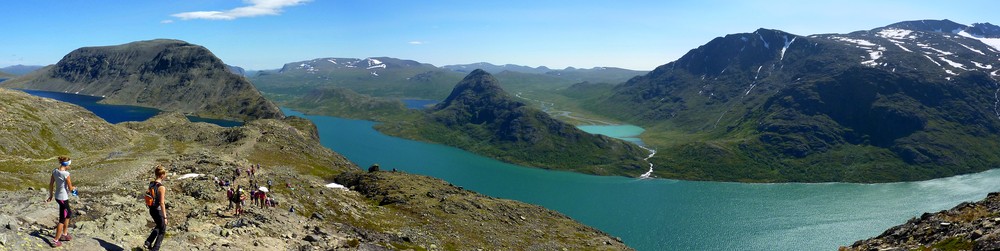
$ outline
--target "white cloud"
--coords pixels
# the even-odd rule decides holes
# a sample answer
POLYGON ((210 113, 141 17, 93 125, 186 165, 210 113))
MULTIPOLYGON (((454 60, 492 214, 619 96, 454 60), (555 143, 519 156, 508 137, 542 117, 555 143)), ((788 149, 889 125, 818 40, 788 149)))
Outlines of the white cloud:
POLYGON ((162 24, 169 24, 174 22, 174 20, 166 19, 168 20, 163 20, 159 22, 162 24))
POLYGON ((182 20, 200 19, 215 20, 231 20, 246 17, 253 17, 267 15, 279 15, 283 8, 301 4, 311 0, 244 0, 249 6, 240 7, 224 11, 198 11, 178 13, 170 16, 179 18, 182 20))
POLYGON ((411 41, 409 42, 408 43, 408 44, 415 45, 421 45, 425 43, 422 41, 411 41))

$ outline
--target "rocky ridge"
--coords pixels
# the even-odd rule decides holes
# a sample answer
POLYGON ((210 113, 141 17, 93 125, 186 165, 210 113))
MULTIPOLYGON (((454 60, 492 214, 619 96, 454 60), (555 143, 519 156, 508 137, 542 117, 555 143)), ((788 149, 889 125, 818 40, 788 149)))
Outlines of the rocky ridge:
POLYGON ((515 99, 501 88, 497 79, 484 70, 474 70, 454 87, 450 95, 434 107, 426 111, 424 118, 412 122, 386 123, 376 126, 380 131, 393 135, 450 145, 509 162, 530 166, 603 175, 620 175, 637 177, 646 170, 642 157, 648 154, 638 146, 605 136, 586 133, 572 125, 557 120, 545 113, 515 99))
MULTIPOLYGON (((69 200, 76 213, 69 230, 75 239, 64 243, 63 250, 127 250, 140 246, 151 226, 139 196, 149 179, 152 166, 157 163, 165 164, 169 171, 167 182, 168 234, 162 248, 166 250, 466 250, 499 248, 522 249, 620 250, 628 248, 617 239, 543 208, 518 202, 490 198, 457 188, 437 179, 402 173, 357 174, 355 165, 319 144, 315 126, 302 118, 268 119, 256 120, 239 127, 226 128, 204 123, 192 123, 179 113, 166 113, 142 122, 129 122, 113 125, 99 120, 87 121, 103 129, 82 131, 91 137, 68 137, 76 132, 55 129, 74 117, 93 118, 92 114, 80 107, 36 98, 18 91, 2 90, 1 100, 6 106, 23 110, 0 113, 0 118, 16 120, 20 116, 48 117, 33 124, 40 130, 13 131, 10 137, 72 139, 81 144, 94 137, 118 140, 111 147, 95 144, 89 148, 66 148, 65 152, 40 152, 38 158, 16 158, 24 148, 2 148, 0 163, 0 217, 0 250, 28 250, 47 249, 56 217, 54 203, 44 203, 48 176, 55 163, 47 154, 65 154, 73 157, 72 177, 81 194, 69 200), (249 207, 243 216, 236 216, 228 209, 223 190, 215 184, 213 177, 228 179, 235 168, 247 167, 251 164, 261 164, 258 181, 273 180, 270 196, 279 202, 278 208, 249 207), (325 187, 332 180, 348 180, 359 175, 367 180, 349 182, 351 190, 325 187), (384 197, 399 198, 397 203, 384 203, 384 197), (555 239, 535 238, 543 235, 561 236, 555 239), (123 134, 120 139, 103 134, 123 134)), ((235 183, 246 187, 250 182, 244 173, 235 183)))
POLYGON ((904 224, 890 228, 878 236, 870 239, 858 241, 850 246, 840 248, 840 250, 1000 250, 1000 192, 990 193, 983 201, 962 203, 951 209, 933 213, 925 213, 919 217, 910 220, 904 224))
POLYGON ((123 45, 79 48, 69 53, 57 63, 23 76, 0 83, 2 87, 62 92, 103 97, 102 103, 141 106, 185 113, 201 117, 245 121, 262 118, 280 118, 284 116, 276 105, 265 99, 249 81, 243 77, 230 72, 228 66, 204 47, 177 40, 158 39, 128 43, 123 45))

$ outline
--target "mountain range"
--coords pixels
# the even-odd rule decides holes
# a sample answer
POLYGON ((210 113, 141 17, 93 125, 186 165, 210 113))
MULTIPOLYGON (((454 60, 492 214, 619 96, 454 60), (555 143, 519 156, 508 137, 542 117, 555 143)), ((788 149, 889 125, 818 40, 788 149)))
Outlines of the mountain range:
POLYGON ((337 87, 346 88, 361 94, 378 97, 409 98, 440 100, 447 96, 453 84, 473 69, 482 68, 493 73, 503 82, 504 87, 514 92, 542 90, 553 90, 566 87, 572 84, 585 81, 595 82, 619 83, 646 72, 609 67, 600 67, 589 69, 568 68, 563 70, 552 70, 544 66, 535 68, 509 64, 500 66, 484 63, 438 67, 433 65, 410 60, 385 57, 360 58, 322 58, 285 64, 280 70, 270 70, 260 71, 249 79, 263 92, 274 95, 302 96, 318 87, 337 87))
POLYGON ((36 70, 43 68, 45 66, 26 65, 22 65, 18 64, 20 65, 16 65, 4 67, 0 68, 0 72, 2 72, 18 76, 27 74, 36 70))
POLYGON ((261 118, 280 118, 284 116, 278 107, 263 97, 250 82, 243 77, 230 72, 230 68, 204 47, 177 40, 158 39, 113 46, 85 47, 72 51, 57 63, 17 78, 2 82, 1 87, 63 92, 102 97, 101 103, 142 106, 186 113, 201 117, 243 121, 261 118))
POLYGON ((691 179, 779 182, 792 181, 832 181, 873 182, 927 179, 986 170, 1000 165, 1000 157, 993 151, 1000 148, 1000 100, 997 96, 1000 64, 1000 27, 986 23, 967 26, 944 19, 902 22, 874 29, 843 34, 821 34, 804 36, 768 29, 719 37, 648 73, 613 87, 606 95, 589 95, 583 107, 606 116, 641 125, 649 129, 642 139, 662 152, 652 159, 658 168, 653 174, 661 177, 691 179))

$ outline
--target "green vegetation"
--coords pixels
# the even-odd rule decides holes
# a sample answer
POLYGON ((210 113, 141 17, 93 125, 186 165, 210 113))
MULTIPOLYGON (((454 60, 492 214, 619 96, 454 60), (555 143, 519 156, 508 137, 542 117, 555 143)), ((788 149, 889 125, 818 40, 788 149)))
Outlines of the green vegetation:
POLYGON ((950 251, 973 250, 974 243, 962 237, 952 237, 935 243, 929 247, 922 248, 922 250, 931 250, 950 251))
MULTIPOLYGON (((923 180, 986 170, 1000 165, 1000 157, 993 153, 1000 145, 1000 124, 994 111, 996 80, 987 73, 963 70, 957 76, 943 73, 941 68, 917 53, 907 53, 897 48, 888 49, 912 70, 899 71, 891 65, 884 67, 859 67, 856 58, 865 57, 865 51, 825 37, 797 37, 798 47, 790 47, 780 60, 779 48, 762 46, 764 38, 775 45, 788 33, 761 29, 752 34, 734 34, 716 39, 690 52, 679 60, 659 67, 649 74, 635 78, 622 85, 578 84, 559 92, 577 101, 548 98, 572 109, 583 109, 602 116, 644 127, 643 141, 659 152, 651 161, 656 165, 654 175, 666 178, 755 182, 881 182, 923 180), (744 41, 741 37, 753 35, 761 39, 744 41)), ((933 40, 942 44, 955 43, 945 39, 933 40)), ((975 60, 987 60, 976 55, 969 55, 975 60)))
POLYGON ((408 110, 401 101, 387 98, 377 98, 357 93, 346 88, 330 87, 320 87, 310 92, 303 97, 282 103, 283 105, 304 113, 311 114, 321 114, 340 117, 358 119, 377 121, 388 121, 411 120, 419 116, 418 111, 408 110))
POLYGON ((582 131, 573 126, 554 119, 544 113, 515 100, 501 89, 496 79, 484 71, 478 70, 471 73, 457 85, 450 96, 433 109, 427 111, 424 117, 416 120, 380 124, 375 128, 382 132, 396 136, 450 145, 508 162, 551 169, 568 170, 592 174, 637 176, 645 171, 642 157, 647 153, 637 146, 604 136, 596 136, 582 131))

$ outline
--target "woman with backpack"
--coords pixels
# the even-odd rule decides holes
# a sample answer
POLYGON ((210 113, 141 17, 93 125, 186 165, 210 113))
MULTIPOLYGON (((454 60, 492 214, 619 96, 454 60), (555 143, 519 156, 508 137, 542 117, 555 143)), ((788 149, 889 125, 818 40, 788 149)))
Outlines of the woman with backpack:
POLYGON ((49 196, 46 202, 51 202, 54 196, 59 208, 59 217, 54 238, 50 245, 57 248, 63 244, 59 241, 69 241, 73 238, 67 233, 67 229, 72 213, 68 203, 70 191, 74 191, 76 187, 72 185, 69 170, 71 163, 71 158, 64 156, 58 156, 60 167, 53 170, 50 177, 49 196))
POLYGON ((158 164, 154 169, 155 179, 149 183, 149 187, 146 196, 146 203, 149 209, 149 212, 153 220, 156 225, 145 242, 145 247, 149 250, 159 250, 160 246, 165 235, 167 220, 167 215, 165 205, 165 200, 166 190, 162 183, 166 176, 166 171, 162 165, 158 164))

